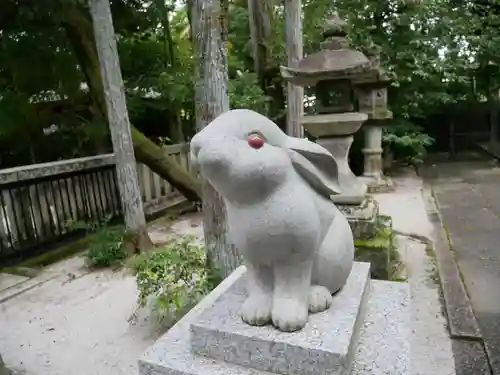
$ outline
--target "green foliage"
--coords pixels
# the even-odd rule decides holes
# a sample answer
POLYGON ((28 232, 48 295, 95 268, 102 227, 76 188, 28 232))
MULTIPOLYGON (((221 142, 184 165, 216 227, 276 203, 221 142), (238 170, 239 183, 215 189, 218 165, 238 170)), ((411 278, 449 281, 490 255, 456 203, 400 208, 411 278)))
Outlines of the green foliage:
POLYGON ((207 267, 204 249, 194 243, 194 236, 186 236, 154 251, 135 256, 130 262, 130 266, 136 277, 136 283, 139 291, 138 302, 141 307, 149 306, 156 315, 163 319, 177 317, 198 302, 200 298, 213 289, 217 281, 213 274, 207 267))
POLYGON ((235 79, 230 80, 229 84, 230 108, 244 108, 251 109, 264 114, 267 114, 267 105, 270 99, 266 97, 262 90, 259 86, 257 81, 257 77, 255 73, 247 72, 243 72, 238 74, 235 79))
POLYGON ((434 139, 422 132, 421 128, 408 120, 400 119, 396 119, 393 123, 390 128, 385 131, 383 137, 383 143, 389 146, 395 154, 396 158, 411 164, 417 164, 422 163, 426 153, 426 148, 433 144, 434 139))
MULTIPOLYGON (((414 150, 407 153, 419 160, 430 141, 421 132, 406 128, 400 122, 422 119, 450 104, 462 101, 491 98, 500 85, 500 35, 498 31, 500 12, 494 1, 449 1, 375 0, 302 0, 304 49, 306 54, 319 50, 324 20, 333 9, 348 20, 348 36, 354 48, 366 50, 376 44, 381 47, 382 61, 393 81, 389 91, 389 106, 396 118, 385 140, 399 150, 414 150)), ((86 11, 62 0, 48 0, 44 2, 6 0, 0 18, 0 157, 16 160, 18 164, 89 155, 109 151, 109 141, 101 119, 96 116, 83 83, 87 83, 64 23, 69 16, 68 9, 75 9, 88 19, 86 11), (37 101, 60 100, 60 106, 33 106, 37 101), (60 131, 48 137, 42 130, 56 123, 60 131), (49 147, 57 141, 58 147, 49 147)), ((194 67, 186 2, 130 0, 115 0, 111 2, 130 117, 147 135, 156 139, 174 139, 172 130, 181 127, 186 137, 194 132, 194 67)), ((279 118, 284 108, 282 93, 284 86, 277 67, 286 63, 284 23, 284 8, 280 2, 267 2, 271 21, 271 37, 267 40, 269 76, 262 89, 254 71, 246 1, 229 2, 228 31, 229 85, 231 107, 251 108, 274 119, 279 118)))
POLYGON ((94 243, 90 245, 86 253, 86 260, 89 267, 107 267, 119 265, 127 258, 127 253, 124 248, 123 241, 124 236, 123 231, 116 229, 112 230, 104 226, 97 231, 94 243))
POLYGON ((97 268, 114 266, 118 266, 126 259, 128 255, 123 245, 124 239, 124 232, 122 228, 112 228, 109 224, 110 218, 105 218, 103 221, 87 223, 81 221, 64 223, 68 231, 83 230, 89 234, 93 234, 92 239, 85 254, 87 266, 93 268, 97 268))

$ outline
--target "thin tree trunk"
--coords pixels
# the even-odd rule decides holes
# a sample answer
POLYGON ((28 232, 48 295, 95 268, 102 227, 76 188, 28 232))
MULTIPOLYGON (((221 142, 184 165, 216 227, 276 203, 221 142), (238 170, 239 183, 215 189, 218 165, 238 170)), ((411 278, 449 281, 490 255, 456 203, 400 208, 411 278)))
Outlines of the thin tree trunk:
MULTIPOLYGON (((176 65, 176 60, 173 41, 170 26, 169 15, 171 10, 171 6, 166 4, 164 0, 156 0, 156 6, 161 15, 160 20, 162 25, 164 57, 164 65, 165 69, 175 69, 176 65)), ((172 103, 173 107, 170 109, 173 113, 172 118, 170 134, 171 138, 174 143, 183 143, 185 140, 182 123, 180 115, 180 110, 176 105, 172 103)))
POLYGON ((193 0, 186 0, 186 12, 188 20, 189 28, 189 39, 191 42, 194 47, 193 23, 193 19, 192 15, 193 7, 194 7, 193 0))
POLYGON ((136 164, 127 108, 125 98, 124 88, 119 60, 109 0, 90 0, 90 7, 98 56, 100 62, 102 82, 107 109, 108 120, 116 162, 116 170, 121 201, 127 233, 126 244, 131 253, 150 249, 153 245, 147 230, 143 204, 139 186, 136 164))
POLYGON ((271 25, 268 0, 248 0, 249 23, 251 35, 252 48, 253 52, 254 68, 259 80, 259 84, 265 93, 267 90, 266 74, 265 75, 268 64, 268 49, 266 44, 270 40, 271 34, 271 25))
POLYGON ((249 22, 251 34, 252 52, 254 63, 254 69, 258 77, 259 85, 266 96, 270 98, 268 113, 271 119, 277 123, 283 131, 287 131, 286 126, 286 122, 285 103, 286 99, 283 87, 283 81, 279 71, 279 62, 271 55, 268 44, 272 37, 272 8, 274 6, 270 0, 248 0, 247 5, 249 16, 249 22))
MULTIPOLYGON (((70 4, 63 7, 64 15, 62 24, 85 76, 89 89, 94 115, 105 119, 107 116, 103 90, 100 75, 100 68, 95 47, 91 21, 82 9, 70 4)), ((136 157, 138 161, 146 165, 154 172, 167 181, 190 201, 200 201, 202 193, 201 182, 183 168, 171 157, 163 152, 162 148, 153 143, 131 124, 132 138, 136 157)))
MULTIPOLYGON (((196 109, 196 120, 197 130, 201 129, 220 114, 229 110, 228 83, 227 47, 225 43, 225 37, 222 32, 223 28, 224 16, 222 12, 220 0, 192 0, 192 19, 196 21, 192 24, 194 55, 199 59, 195 65, 196 75, 195 97, 196 109)), ((240 259, 233 245, 228 243, 227 236, 226 212, 222 199, 208 182, 204 181, 203 188, 203 221, 207 256, 210 266, 215 268, 224 278, 240 264, 240 259)))
MULTIPOLYGON (((285 25, 286 47, 289 67, 296 67, 298 62, 303 56, 302 14, 301 0, 285 0, 285 25)), ((303 97, 304 95, 303 88, 288 82, 287 85, 287 133, 292 136, 299 137, 303 137, 303 129, 300 122, 303 112, 303 97)))
POLYGON ((186 198, 192 202, 201 201, 202 191, 202 186, 201 181, 195 178, 188 172, 179 166, 175 159, 167 156, 163 149, 153 144, 154 147, 151 146, 151 141, 136 128, 132 127, 132 138, 133 138, 135 154, 138 160, 166 180, 186 198))

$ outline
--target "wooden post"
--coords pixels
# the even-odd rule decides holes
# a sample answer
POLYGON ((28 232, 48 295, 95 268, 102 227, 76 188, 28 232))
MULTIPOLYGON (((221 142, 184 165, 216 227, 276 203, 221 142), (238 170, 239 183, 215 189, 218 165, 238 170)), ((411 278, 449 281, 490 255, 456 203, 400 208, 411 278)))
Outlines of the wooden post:
MULTIPOLYGON (((301 0, 285 0, 285 25, 286 49, 289 67, 296 67, 297 63, 303 56, 302 14, 301 0)), ((288 135, 298 137, 303 137, 303 129, 300 123, 300 120, 303 114, 303 99, 304 95, 303 88, 288 82, 287 87, 287 131, 288 135)))
MULTIPOLYGON (((193 22, 191 25, 193 38, 194 55, 198 60, 195 64, 196 75, 195 98, 196 126, 199 131, 219 115, 229 110, 227 46, 222 26, 225 22, 220 0, 190 0, 192 18, 193 22)), ((226 234, 227 232, 226 213, 222 199, 208 182, 204 180, 203 187, 203 205, 202 203, 204 233, 207 256, 210 266, 216 268, 222 278, 230 274, 241 262, 234 245, 228 243, 226 234)))
POLYGON ((123 84, 109 0, 89 0, 90 9, 99 61, 103 87, 105 97, 107 114, 116 162, 117 179, 127 232, 126 243, 130 251, 143 250, 151 248, 152 244, 147 231, 142 199, 139 186, 130 126, 126 104, 123 84))

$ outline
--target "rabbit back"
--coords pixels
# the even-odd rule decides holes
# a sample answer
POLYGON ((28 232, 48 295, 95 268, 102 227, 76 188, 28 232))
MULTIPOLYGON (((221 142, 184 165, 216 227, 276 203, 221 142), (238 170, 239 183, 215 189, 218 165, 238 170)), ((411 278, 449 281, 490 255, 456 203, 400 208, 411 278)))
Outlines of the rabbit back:
POLYGON ((340 290, 345 283, 351 271, 354 259, 354 253, 355 251, 352 231, 348 222, 344 215, 335 207, 337 213, 334 217, 324 238, 323 239, 316 255, 312 271, 312 284, 324 286, 333 294, 340 290))

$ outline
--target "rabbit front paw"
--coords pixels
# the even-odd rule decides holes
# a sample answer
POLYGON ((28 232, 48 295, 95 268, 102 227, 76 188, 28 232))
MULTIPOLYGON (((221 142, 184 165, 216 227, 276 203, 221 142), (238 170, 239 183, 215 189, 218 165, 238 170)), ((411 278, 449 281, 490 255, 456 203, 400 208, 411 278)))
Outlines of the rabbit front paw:
POLYGON ((312 313, 316 313, 324 311, 328 309, 332 305, 333 299, 332 295, 328 289, 322 286, 316 285, 310 286, 309 297, 309 311, 312 313))
POLYGON ((265 294, 253 294, 248 297, 244 303, 242 307, 241 314, 243 321, 250 325, 257 326, 261 326, 265 325, 271 321, 272 297, 265 294))
POLYGON ((300 300, 287 298, 285 299, 275 299, 273 303, 272 316, 273 325, 281 331, 292 332, 302 329, 306 324, 308 320, 308 306, 300 300))

